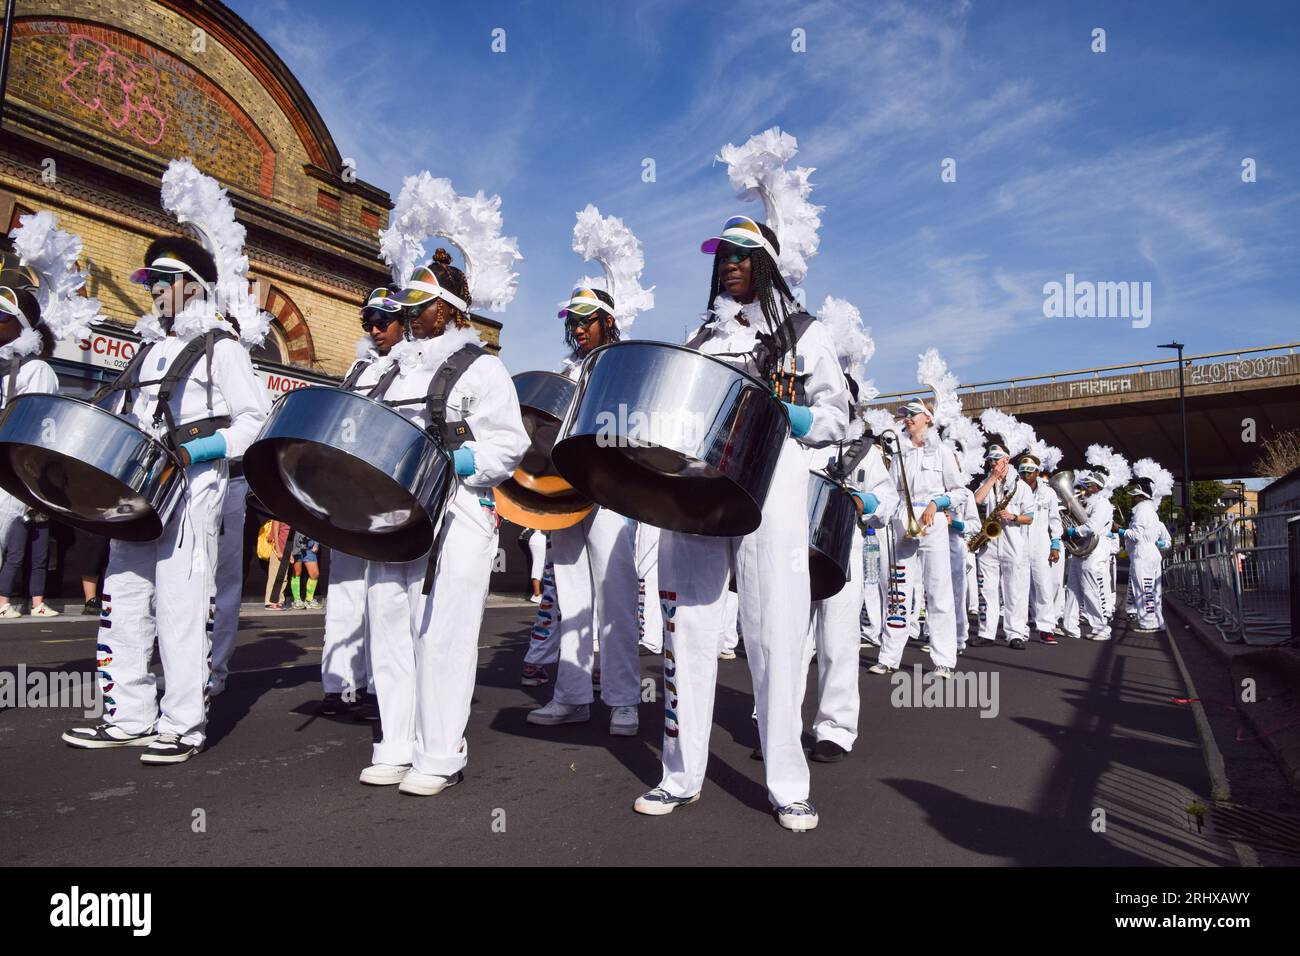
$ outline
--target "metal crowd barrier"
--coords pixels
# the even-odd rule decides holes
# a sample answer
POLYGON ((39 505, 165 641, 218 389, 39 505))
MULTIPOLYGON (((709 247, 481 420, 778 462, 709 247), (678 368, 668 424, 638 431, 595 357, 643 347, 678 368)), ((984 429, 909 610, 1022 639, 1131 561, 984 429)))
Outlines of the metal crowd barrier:
POLYGON ((1273 646, 1294 639, 1290 587, 1291 573, 1288 540, 1288 522, 1300 513, 1294 509, 1233 517, 1177 545, 1165 562, 1164 589, 1201 612, 1203 619, 1217 628, 1226 642, 1273 646))

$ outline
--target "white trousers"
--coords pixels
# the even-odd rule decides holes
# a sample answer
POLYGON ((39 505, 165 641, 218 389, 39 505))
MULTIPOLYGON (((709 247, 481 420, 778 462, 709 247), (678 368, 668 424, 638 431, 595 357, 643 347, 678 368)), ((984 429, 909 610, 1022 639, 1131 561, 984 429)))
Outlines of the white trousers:
POLYGON ((969 554, 966 539, 960 535, 949 533, 950 565, 954 598, 954 623, 957 648, 962 651, 966 646, 969 636, 969 619, 966 612, 967 596, 966 562, 969 554))
POLYGON ((1137 626, 1144 629, 1165 629, 1162 601, 1162 563, 1160 558, 1135 557, 1130 561, 1129 578, 1129 590, 1134 602, 1137 626))
POLYGON ((466 766, 468 749, 464 736, 475 683, 479 634, 497 542, 494 513, 480 504, 476 493, 462 486, 457 490, 437 539, 440 558, 430 595, 421 594, 428 558, 401 563, 368 563, 366 607, 375 687, 384 738, 372 748, 374 763, 410 765, 419 772, 449 776, 466 766))
POLYGON ((559 658, 559 618, 556 602, 556 593, 553 566, 547 559, 542 574, 542 594, 535 617, 528 648, 525 655, 525 663, 536 666, 554 664, 559 658))
POLYGON ((224 687, 236 641, 242 597, 244 561, 243 535, 247 501, 247 484, 242 476, 229 479, 222 509, 215 573, 216 596, 212 640, 211 682, 215 685, 224 687))
POLYGON ((663 643, 663 617, 658 597, 659 585, 658 560, 660 529, 640 522, 636 531, 636 564, 639 583, 640 643, 657 654, 662 653, 663 643))
POLYGON ((188 469, 188 487, 157 540, 145 542, 112 541, 101 600, 103 607, 97 641, 97 664, 106 720, 135 735, 156 728, 157 732, 178 734, 185 744, 202 745, 205 735, 215 581, 214 576, 220 518, 226 486, 225 462, 207 462, 188 469), (153 676, 148 669, 156 641, 166 681, 160 709, 153 676))
POLYGON ((543 575, 547 552, 547 538, 545 533, 540 531, 533 531, 529 537, 528 544, 530 555, 530 579, 541 582, 543 575))
POLYGON ((758 728, 770 801, 776 807, 808 799, 810 775, 802 748, 799 680, 810 609, 810 589, 807 559, 807 454, 792 440, 785 441, 764 506, 760 528, 742 538, 707 537, 667 531, 661 533, 659 572, 665 628, 664 675, 665 711, 662 787, 676 797, 698 794, 705 783, 720 648, 726 627, 726 598, 733 569, 737 577, 739 607, 755 699, 758 728))
POLYGON ((920 539, 908 539, 896 533, 895 560, 890 572, 890 603, 878 661, 889 667, 898 667, 910 632, 915 628, 920 610, 914 606, 924 599, 932 660, 935 665, 956 668, 956 627, 951 566, 951 555, 946 529, 937 525, 920 539), (909 614, 909 604, 915 609, 909 614))
POLYGON ((1108 600, 1109 555, 1095 558, 1095 553, 1086 560, 1072 559, 1074 567, 1067 572, 1067 593, 1063 625, 1063 629, 1070 637, 1078 637, 1080 633, 1080 617, 1087 621, 1094 636, 1107 637, 1111 635, 1109 622, 1111 610, 1108 600))
POLYGON ((1052 581, 1053 601, 1048 613, 1050 624, 1044 629, 1040 624, 1040 629, 1051 630, 1060 620, 1064 612, 1064 607, 1066 596, 1066 580, 1067 556, 1068 552, 1062 547, 1060 557, 1056 563, 1048 566, 1052 581))
POLYGON ((596 639, 601 653, 601 699, 610 707, 636 705, 640 701, 639 628, 637 616, 638 578, 635 557, 635 524, 609 509, 597 507, 580 523, 551 533, 551 551, 559 610, 559 659, 554 696, 555 701, 569 705, 591 704, 593 697, 593 672, 596 639))
POLYGON ((724 651, 734 651, 739 645, 741 638, 741 634, 739 610, 739 597, 737 592, 730 590, 729 586, 723 599, 724 603, 724 633, 722 646, 724 651))
POLYGON ((1049 564, 1050 552, 1050 543, 1046 542, 1040 545, 1031 543, 1029 550, 1029 599, 1035 628, 1040 632, 1050 632, 1055 625, 1056 618, 1055 609, 1057 604, 1056 575, 1053 565, 1049 564))
POLYGON ((356 692, 370 685, 366 625, 366 577, 367 563, 364 559, 333 549, 331 555, 321 665, 322 691, 326 693, 356 692))
POLYGON ((1007 640, 1028 638, 1029 565, 1023 552, 1018 553, 998 542, 991 542, 976 556, 978 581, 980 590, 979 637, 995 641, 1000 620, 1007 640))
POLYGON ((851 750, 857 735, 859 712, 859 612, 863 602, 862 562, 855 559, 862 551, 862 533, 855 528, 850 564, 851 580, 834 596, 812 604, 812 619, 805 642, 802 673, 799 683, 801 705, 806 692, 808 668, 815 650, 818 670, 817 710, 812 723, 812 735, 816 741, 829 740, 846 750, 851 750))

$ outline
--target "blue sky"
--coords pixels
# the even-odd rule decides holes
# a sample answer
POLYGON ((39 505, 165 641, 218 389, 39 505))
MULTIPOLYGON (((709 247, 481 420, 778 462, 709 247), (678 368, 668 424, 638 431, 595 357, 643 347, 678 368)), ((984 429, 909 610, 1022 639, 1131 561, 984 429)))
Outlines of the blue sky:
POLYGON ((404 176, 426 168, 464 193, 479 189, 502 196, 505 232, 520 239, 519 295, 504 313, 503 357, 512 371, 552 366, 564 352, 556 304, 591 266, 570 250, 574 213, 589 202, 624 219, 646 246, 645 285, 655 285, 656 308, 638 317, 635 336, 678 341, 705 305, 710 264, 697 246, 735 212, 761 216, 761 206, 737 201, 716 152, 776 124, 799 139, 799 164, 815 167, 813 201, 824 206, 821 245, 803 285, 811 305, 832 294, 857 304, 878 345, 868 372, 885 392, 914 385, 917 353, 936 345, 964 382, 1161 357, 1156 345, 1176 336, 1193 353, 1297 341, 1300 188, 1296 93, 1300 86, 1300 3, 816 2, 475 2, 232 0, 232 7, 267 39, 301 80, 360 177, 397 194, 404 176), (1124 319, 1043 318, 1043 285, 1071 274, 1095 281, 1150 281, 1153 322, 1143 330, 1124 319), (957 182, 940 182, 940 163, 957 159, 957 182), (1258 182, 1241 182, 1241 161, 1256 160, 1258 182), (1093 28, 1106 29, 1106 53, 1090 51, 1093 28), (793 29, 806 30, 807 53, 791 52, 793 29), (494 28, 506 30, 506 53, 490 51, 494 28), (645 157, 656 160, 656 183, 640 179, 645 157))

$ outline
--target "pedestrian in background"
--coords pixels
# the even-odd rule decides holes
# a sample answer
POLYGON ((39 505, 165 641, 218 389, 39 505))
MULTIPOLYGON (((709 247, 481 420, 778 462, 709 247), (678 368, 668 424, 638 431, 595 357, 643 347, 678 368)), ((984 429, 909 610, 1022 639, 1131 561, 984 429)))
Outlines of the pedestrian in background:
POLYGON ((22 615, 10 601, 21 593, 20 583, 22 570, 26 565, 28 589, 32 602, 30 612, 33 616, 51 617, 60 614, 44 603, 50 532, 48 516, 29 508, 20 519, 10 524, 3 546, 4 556, 0 571, 0 618, 16 618, 22 615))
POLYGON ((268 572, 264 603, 266 609, 283 610, 282 602, 284 582, 280 575, 281 565, 284 559, 290 529, 286 523, 272 519, 263 526, 263 531, 259 538, 259 558, 267 553, 268 572), (270 549, 263 548, 261 542, 263 538, 268 544, 270 549))

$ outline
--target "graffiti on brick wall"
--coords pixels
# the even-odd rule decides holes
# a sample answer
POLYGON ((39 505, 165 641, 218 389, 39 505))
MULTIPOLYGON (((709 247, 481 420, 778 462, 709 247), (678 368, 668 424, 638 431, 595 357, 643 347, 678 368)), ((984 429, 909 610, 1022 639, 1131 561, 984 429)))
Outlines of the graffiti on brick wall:
POLYGON ((161 142, 166 129, 167 118, 157 105, 159 98, 158 72, 152 65, 140 62, 115 50, 107 44, 84 35, 70 34, 67 50, 68 71, 61 81, 62 88, 76 101, 90 110, 101 113, 115 130, 123 131, 140 142, 152 146, 161 142))

